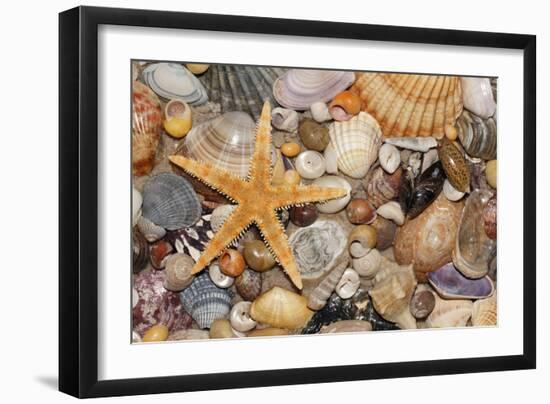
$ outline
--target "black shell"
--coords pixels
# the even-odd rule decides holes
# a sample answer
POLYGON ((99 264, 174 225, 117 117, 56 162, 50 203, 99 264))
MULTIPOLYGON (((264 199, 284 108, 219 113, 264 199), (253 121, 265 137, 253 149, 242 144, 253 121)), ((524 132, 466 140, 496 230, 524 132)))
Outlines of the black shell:
POLYGON ((441 192, 445 178, 445 174, 441 162, 438 161, 426 169, 418 178, 415 186, 410 197, 408 208, 408 217, 412 219, 416 217, 428 207, 437 197, 441 192))
POLYGON ((400 205, 405 215, 407 214, 410 208, 411 199, 413 191, 414 185, 414 178, 412 173, 409 169, 402 175, 399 190, 398 197, 400 205))

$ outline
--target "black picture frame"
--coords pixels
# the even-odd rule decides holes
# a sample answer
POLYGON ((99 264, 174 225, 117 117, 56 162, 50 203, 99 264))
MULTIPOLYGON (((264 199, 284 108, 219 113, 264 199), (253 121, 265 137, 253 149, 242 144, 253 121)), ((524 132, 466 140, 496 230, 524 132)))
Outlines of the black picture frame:
POLYGON ((375 379, 536 368, 536 201, 536 36, 527 35, 343 23, 159 11, 86 7, 78 7, 59 14, 59 185, 59 391, 81 398, 220 389, 375 379), (523 351, 522 355, 343 366, 259 371, 99 381, 97 376, 98 366, 98 108, 98 27, 102 24, 163 28, 187 29, 381 41, 516 49, 523 50, 524 155, 523 266, 523 351))

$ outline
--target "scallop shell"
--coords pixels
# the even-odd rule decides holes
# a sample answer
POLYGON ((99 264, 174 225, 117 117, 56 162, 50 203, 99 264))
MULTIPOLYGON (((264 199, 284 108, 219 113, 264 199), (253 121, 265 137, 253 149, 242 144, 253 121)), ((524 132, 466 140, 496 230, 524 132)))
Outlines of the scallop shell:
POLYGON ((331 295, 334 291, 336 287, 348 265, 348 261, 344 259, 344 261, 337 265, 324 279, 312 292, 309 296, 307 305, 310 309, 315 310, 320 310, 326 303, 331 295))
POLYGON ((277 287, 273 288, 259 296, 252 304, 250 311, 250 316, 255 320, 260 323, 266 324, 272 327, 281 328, 292 330, 305 326, 312 316, 313 312, 307 308, 307 299, 299 294, 277 287))
POLYGON ((497 326, 497 295, 495 292, 490 298, 478 300, 473 304, 473 310, 471 320, 473 326, 497 326))
POLYGON ((171 173, 162 173, 153 177, 145 184, 143 192, 143 216, 159 226, 161 226, 168 230, 175 230, 193 225, 200 219, 202 211, 201 205, 197 196, 192 186, 183 178, 171 173))
POLYGON ((463 90, 463 99, 464 107, 475 114, 485 119, 493 116, 496 110, 496 103, 493 96, 490 78, 466 77, 461 77, 461 82, 463 90))
POLYGON ((160 102, 158 98, 148 87, 137 81, 133 81, 132 106, 132 157, 133 175, 138 176, 142 176, 148 174, 152 169, 154 165, 156 151, 159 143, 162 120, 162 116, 160 102))
POLYGON ((469 300, 445 300, 436 295, 435 294, 436 302, 433 310, 426 319, 425 325, 429 328, 440 328, 461 327, 465 327, 472 315, 473 303, 469 300))
POLYGON ((376 161, 381 143, 382 134, 379 125, 373 117, 365 112, 360 112, 359 114, 348 121, 332 123, 329 127, 329 135, 333 146, 337 154, 338 168, 345 174, 354 178, 363 178, 367 173, 371 165, 376 161))
POLYGON ((204 104, 208 101, 208 96, 206 90, 198 79, 188 70, 182 65, 175 63, 154 63, 147 66, 142 72, 142 76, 145 83, 158 95, 164 99, 168 100, 176 98, 180 98, 189 104, 193 106, 204 104))
POLYGON ((209 328, 214 320, 219 319, 226 318, 230 312, 231 306, 231 296, 226 290, 218 288, 210 279, 207 273, 204 273, 194 279, 190 286, 189 286, 180 293, 180 300, 185 311, 190 314, 197 323, 200 329, 209 328))
POLYGON ((477 299, 490 297, 494 292, 495 289, 493 281, 487 276, 479 279, 470 279, 465 277, 456 269, 452 263, 448 263, 436 271, 428 273, 428 281, 439 295, 446 299, 477 299))
POLYGON ((322 70, 291 69, 275 81, 273 85, 273 94, 279 104, 287 108, 297 110, 304 110, 309 109, 312 104, 319 101, 328 102, 335 96, 350 86, 355 81, 355 75, 353 72, 322 70))
POLYGON ((456 125, 459 139, 465 150, 471 157, 478 157, 487 160, 491 160, 497 158, 497 129, 496 122, 493 118, 483 119, 468 111, 464 111, 457 121, 456 125))
POLYGON ((380 124, 384 137, 407 136, 432 136, 441 139, 444 135, 444 129, 446 125, 453 125, 463 109, 461 84, 458 77, 446 76, 363 72, 358 74, 358 78, 351 89, 359 95, 362 101, 362 110, 371 113, 380 124))

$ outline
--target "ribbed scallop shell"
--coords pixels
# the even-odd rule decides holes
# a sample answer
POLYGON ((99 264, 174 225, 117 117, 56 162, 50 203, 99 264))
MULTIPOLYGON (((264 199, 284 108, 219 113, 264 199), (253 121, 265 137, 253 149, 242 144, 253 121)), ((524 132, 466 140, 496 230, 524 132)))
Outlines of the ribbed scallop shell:
POLYGON ((354 72, 322 70, 291 69, 276 80, 273 86, 273 93, 278 103, 286 108, 297 110, 306 110, 314 103, 319 101, 326 102, 330 101, 333 97, 347 88, 354 82, 355 76, 354 72))
POLYGON ((171 173, 162 173, 153 177, 145 184, 143 192, 143 216, 159 226, 163 227, 168 230, 176 230, 182 228, 191 226, 199 220, 202 212, 201 205, 196 193, 188 181, 181 177, 171 173))
POLYGON ((305 326, 312 316, 313 312, 307 308, 307 299, 298 294, 276 286, 259 296, 253 303, 250 309, 250 316, 255 320, 261 323, 270 325, 271 327, 283 328, 291 330, 305 326))
POLYGON ((362 109, 372 114, 380 125, 385 137, 408 136, 432 136, 438 138, 443 138, 445 126, 454 124, 463 109, 461 83, 458 77, 448 76, 378 73, 365 73, 358 73, 358 77, 351 89, 359 95, 362 101, 362 109))
POLYGON ((489 298, 475 301, 473 305, 472 318, 471 318, 473 326, 493 326, 497 325, 497 295, 496 293, 489 298))
POLYGON ((231 307, 231 295, 224 289, 218 288, 210 279, 207 273, 204 273, 194 279, 190 286, 189 286, 180 293, 180 300, 185 311, 191 315, 201 329, 209 328, 214 320, 219 319, 226 318, 230 311, 231 307))
POLYGON ((497 129, 496 122, 493 118, 483 119, 476 115, 465 110, 458 119, 456 125, 459 139, 465 150, 470 156, 482 158, 486 160, 491 160, 497 158, 497 129))
POLYGON ((133 81, 132 110, 132 155, 133 175, 140 176, 148 174, 154 166, 156 150, 159 143, 162 118, 160 102, 158 98, 148 87, 137 81, 133 81))
POLYGON ((332 123, 329 128, 329 134, 333 148, 336 152, 337 157, 338 167, 343 173, 354 178, 363 178, 367 173, 370 167, 376 160, 378 156, 378 151, 381 145, 382 137, 382 133, 380 127, 374 118, 369 114, 365 112, 360 112, 359 114, 348 121, 332 123))
POLYGON ((203 104, 208 101, 208 96, 206 91, 201 82, 190 72, 182 65, 175 63, 155 63, 149 65, 143 70, 142 75, 144 82, 158 95, 166 100, 177 98, 181 99, 193 106, 203 104))

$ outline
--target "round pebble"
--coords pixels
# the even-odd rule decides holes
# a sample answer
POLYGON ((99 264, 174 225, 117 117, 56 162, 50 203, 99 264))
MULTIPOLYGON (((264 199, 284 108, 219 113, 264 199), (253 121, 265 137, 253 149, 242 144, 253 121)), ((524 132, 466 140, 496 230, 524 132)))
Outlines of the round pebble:
POLYGON ((288 142, 290 143, 285 143, 281 146, 281 150, 282 154, 288 157, 293 157, 297 156, 300 152, 300 145, 296 143, 292 142, 288 142))
POLYGON ((448 139, 452 141, 456 140, 458 134, 455 126, 450 124, 445 126, 445 134, 448 139))
POLYGON ((162 324, 156 324, 148 329, 145 333, 142 339, 143 342, 154 342, 165 341, 168 337, 169 331, 167 326, 162 324))

